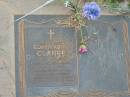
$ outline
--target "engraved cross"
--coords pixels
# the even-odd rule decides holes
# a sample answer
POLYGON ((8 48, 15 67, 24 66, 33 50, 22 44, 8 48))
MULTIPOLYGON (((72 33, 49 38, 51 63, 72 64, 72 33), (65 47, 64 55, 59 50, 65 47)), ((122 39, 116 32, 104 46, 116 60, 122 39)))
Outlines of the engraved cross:
POLYGON ((56 32, 53 32, 50 28, 49 37, 51 41, 52 37, 55 33, 56 32))

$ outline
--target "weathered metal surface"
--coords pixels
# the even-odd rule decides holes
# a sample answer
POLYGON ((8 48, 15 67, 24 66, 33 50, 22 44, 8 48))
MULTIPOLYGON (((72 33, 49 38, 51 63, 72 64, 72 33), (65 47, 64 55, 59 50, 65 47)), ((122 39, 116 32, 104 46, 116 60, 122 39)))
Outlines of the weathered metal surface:
POLYGON ((102 16, 100 19, 95 22, 91 23, 87 28, 84 33, 90 37, 86 37, 88 45, 89 50, 88 54, 80 56, 79 67, 80 65, 80 87, 83 91, 86 90, 96 90, 98 89, 104 91, 127 91, 128 89, 128 84, 129 76, 128 74, 129 60, 127 60, 127 58, 129 59, 128 51, 129 45, 127 39, 128 41, 128 38, 127 25, 122 16, 102 16), (126 28, 125 26, 126 24, 126 28))
MULTIPOLYGON (((21 95, 24 94, 29 96, 32 95, 38 95, 36 96, 44 95, 47 91, 48 93, 49 86, 52 92, 55 87, 58 91, 58 88, 68 89, 71 88, 78 86, 78 72, 77 47, 77 33, 75 32, 75 28, 68 26, 63 26, 56 23, 61 19, 63 19, 62 20, 67 18, 67 16, 29 16, 29 17, 16 23, 16 27, 18 26, 19 29, 16 28, 15 32, 16 42, 16 53, 16 68, 16 72, 18 68, 20 70, 18 74, 16 77, 18 83, 20 88, 21 89, 17 88, 21 95), (24 92, 26 90, 25 94, 24 92), (17 79, 20 78, 19 80, 17 79), (38 89, 39 91, 36 90, 38 89)), ((14 17, 16 18, 14 19, 18 18, 20 17, 14 17)))
POLYGON ((47 94, 52 91, 69 90, 69 88, 75 90, 80 91, 81 95, 85 95, 89 97, 88 95, 98 95, 96 97, 100 96, 105 95, 105 97, 114 96, 120 96, 122 93, 123 97, 128 96, 129 84, 129 74, 128 69, 129 65, 129 55, 128 26, 126 20, 121 16, 103 16, 98 20, 94 22, 90 22, 88 26, 83 28, 84 37, 88 46, 89 50, 87 54, 78 56, 79 60, 76 59, 78 51, 76 45, 78 45, 77 40, 80 41, 80 34, 78 34, 78 39, 76 39, 76 33, 74 29, 70 29, 65 25, 61 24, 61 25, 55 23, 61 19, 65 19, 64 16, 53 16, 55 15, 49 16, 38 16, 29 16, 22 21, 18 22, 15 25, 16 41, 16 71, 20 68, 21 79, 18 79, 19 73, 16 77, 17 85, 17 95, 22 94, 29 96, 29 95, 34 96, 42 96, 47 94), (78 60, 79 64, 80 65, 76 65, 78 60), (18 26, 19 23, 22 27, 18 26), (70 86, 67 89, 66 86, 70 86), (77 81, 79 77, 79 82, 77 81))

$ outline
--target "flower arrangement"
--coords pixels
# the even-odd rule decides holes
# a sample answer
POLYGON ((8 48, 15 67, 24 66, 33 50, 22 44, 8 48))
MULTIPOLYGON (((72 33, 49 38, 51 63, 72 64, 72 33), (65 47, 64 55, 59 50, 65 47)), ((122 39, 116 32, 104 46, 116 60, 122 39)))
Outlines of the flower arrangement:
POLYGON ((88 47, 87 47, 83 37, 82 25, 83 26, 87 24, 87 21, 93 21, 99 18, 97 17, 100 17, 101 13, 101 9, 99 5, 95 2, 84 2, 84 3, 80 0, 79 1, 73 0, 64 0, 64 3, 65 7, 69 8, 72 12, 72 16, 73 20, 75 23, 78 30, 80 31, 81 35, 81 39, 79 48, 79 52, 80 54, 84 54, 88 52, 88 47))

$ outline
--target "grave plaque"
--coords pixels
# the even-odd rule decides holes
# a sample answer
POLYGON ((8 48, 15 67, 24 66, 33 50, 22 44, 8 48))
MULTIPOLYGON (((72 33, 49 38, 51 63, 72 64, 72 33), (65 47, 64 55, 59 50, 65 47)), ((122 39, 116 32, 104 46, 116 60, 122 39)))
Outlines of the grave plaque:
POLYGON ((39 91, 41 90, 47 91, 42 88, 48 87, 60 89, 61 88, 74 87, 77 85, 78 79, 78 74, 77 51, 77 35, 75 29, 72 27, 60 24, 58 24, 60 19, 61 20, 67 18, 67 16, 44 16, 36 16, 38 17, 32 16, 31 15, 29 19, 27 18, 18 22, 16 25, 20 29, 17 29, 16 35, 17 39, 16 43, 19 49, 18 50, 18 57, 19 63, 18 63, 20 67, 19 69, 20 83, 19 88, 20 86, 20 91, 18 91, 22 94, 26 94, 27 96, 34 95, 38 96, 43 95, 39 91), (34 90, 38 90, 39 89, 37 92, 34 90))
MULTIPOLYGON (((129 36, 130 38, 129 29, 130 23, 129 19, 122 16, 101 16, 98 20, 94 21, 88 22, 87 26, 82 27, 83 37, 88 48, 87 54, 78 55, 78 50, 81 38, 79 34, 75 29, 71 23, 68 16, 58 15, 59 16, 53 15, 31 15, 15 23, 15 41, 16 71, 16 97, 42 97, 48 95, 48 97, 78 97, 80 95, 73 95, 73 93, 82 95, 79 97, 129 97, 130 85, 130 60, 129 62, 130 57, 129 52, 130 52, 129 47, 129 36), (54 95, 50 95, 49 93, 54 93, 54 95)), ((19 18, 21 16, 15 16, 15 20, 19 18)))

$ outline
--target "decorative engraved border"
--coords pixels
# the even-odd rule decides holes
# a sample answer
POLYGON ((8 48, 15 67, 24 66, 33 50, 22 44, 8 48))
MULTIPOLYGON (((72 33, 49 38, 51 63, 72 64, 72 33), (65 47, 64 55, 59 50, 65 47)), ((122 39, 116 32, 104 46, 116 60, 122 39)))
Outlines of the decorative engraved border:
POLYGON ((19 79, 20 83, 19 81, 20 85, 20 96, 24 97, 25 95, 25 53, 24 40, 25 29, 24 26, 24 21, 23 20, 19 22, 19 69, 20 81, 19 79))
POLYGON ((125 59, 128 69, 127 70, 128 84, 128 92, 130 92, 130 61, 129 48, 129 36, 128 25, 126 21, 124 19, 123 24, 123 38, 125 50, 125 57, 126 61, 125 59))
MULTIPOLYGON (((128 80, 128 91, 113 92, 101 91, 93 90, 95 91, 87 91, 83 93, 84 92, 77 93, 79 92, 73 92, 69 93, 71 94, 70 96, 68 92, 68 94, 61 93, 59 93, 63 91, 60 91, 56 93, 48 94, 48 97, 75 97, 79 96, 86 97, 113 97, 126 96, 130 96, 130 69, 129 71, 130 66, 130 62, 129 47, 128 29, 128 25, 126 21, 124 19, 123 21, 123 39, 125 50, 125 59, 126 59, 125 61, 128 66, 128 76, 127 74, 128 80)), ((19 78, 20 92, 20 97, 27 97, 25 92, 26 86, 25 86, 26 84, 25 79, 26 81, 25 76, 25 51, 24 42, 25 28, 25 24, 23 20, 19 21, 19 67, 20 65, 19 69, 20 68, 19 72, 20 80, 19 78)), ((77 56, 77 67, 78 65, 78 54, 77 56)), ((46 97, 44 96, 36 96, 39 97, 46 97)), ((31 97, 33 97, 32 95, 31 97)), ((77 44, 77 41, 76 42, 77 44)), ((79 82, 79 79, 78 80, 79 82)))

